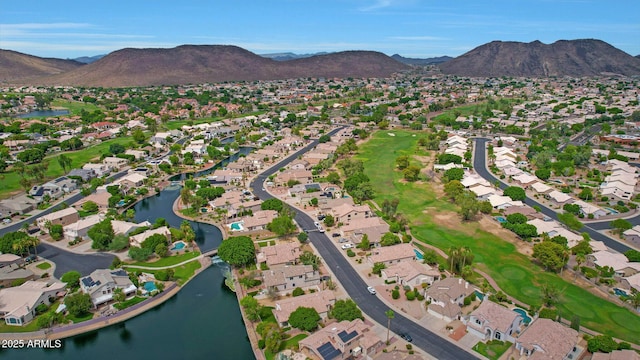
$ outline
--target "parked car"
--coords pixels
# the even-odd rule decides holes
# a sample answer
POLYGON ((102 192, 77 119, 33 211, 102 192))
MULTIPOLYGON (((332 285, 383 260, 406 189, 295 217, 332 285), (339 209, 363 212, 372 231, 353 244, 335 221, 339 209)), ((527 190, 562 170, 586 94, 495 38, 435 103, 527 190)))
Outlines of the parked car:
POLYGON ((1 221, 5 224, 11 223, 12 220, 10 218, 6 218, 1 221))
POLYGON ((349 243, 345 243, 347 244, 344 244, 340 247, 344 250, 353 248, 353 245, 349 243))
POLYGON ((348 239, 344 238, 340 238, 339 243, 344 243, 348 242, 348 239))
POLYGON ((37 256, 35 255, 29 255, 29 256, 25 258, 25 262, 29 263, 37 260, 37 256))
POLYGON ((333 232, 332 237, 336 238, 334 237, 338 237, 341 235, 338 233, 334 233, 333 232))
POLYGON ((408 342, 412 342, 412 337, 407 333, 402 333, 401 332, 400 337, 403 339, 408 342))
POLYGON ((368 290, 370 294, 375 295, 376 295, 376 291, 372 286, 368 286, 367 289, 368 290))

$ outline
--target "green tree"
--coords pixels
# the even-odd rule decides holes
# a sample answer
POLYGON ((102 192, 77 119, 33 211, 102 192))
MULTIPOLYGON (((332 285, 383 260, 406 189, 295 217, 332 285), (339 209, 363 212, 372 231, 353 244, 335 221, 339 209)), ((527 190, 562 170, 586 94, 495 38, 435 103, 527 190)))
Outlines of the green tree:
POLYGON ((113 291, 113 298, 117 303, 121 303, 126 299, 126 295, 124 293, 122 288, 116 287, 113 291))
POLYGON ((640 262, 640 251, 632 249, 629 250, 624 253, 624 254, 627 258, 629 262, 640 262))
POLYGON ((240 303, 244 310, 247 317, 250 321, 255 322, 260 320, 260 313, 262 309, 257 300, 251 295, 247 295, 240 300, 240 303))
POLYGON ((240 236, 236 237, 230 237, 222 242, 218 249, 218 254, 220 258, 231 265, 239 267, 250 263, 255 260, 255 247, 253 242, 250 237, 244 236, 240 236))
POLYGON ((632 228, 633 226, 628 220, 624 219, 616 219, 610 222, 610 227, 615 230, 618 234, 622 235, 623 232, 632 228))
POLYGON ((312 331, 316 329, 321 318, 315 308, 309 307, 299 307, 290 314, 288 322, 291 326, 299 329, 305 331, 312 331))
POLYGON ((464 177, 464 170, 461 168, 453 168, 446 170, 444 173, 444 182, 448 182, 454 180, 456 180, 461 181, 464 177))
POLYGON ((153 251, 153 249, 149 248, 142 248, 134 246, 133 246, 129 248, 128 255, 131 258, 136 261, 145 261, 152 255, 153 251))
POLYGON ((566 247, 551 241, 544 241, 533 246, 533 257, 535 258, 548 270, 556 272, 560 270, 568 261, 568 252, 566 247))
POLYGON ((401 243, 402 242, 400 238, 396 235, 390 232, 386 232, 382 237, 380 243, 381 246, 389 246, 401 243))
POLYGON ((280 213, 283 209, 284 205, 282 201, 279 199, 275 198, 271 198, 266 200, 261 204, 261 210, 274 210, 280 213))
POLYGON ((403 155, 396 158, 395 163, 396 161, 396 166, 401 170, 405 169, 410 166, 409 156, 405 155, 403 155))
POLYGON ((543 180, 547 180, 549 179, 551 175, 551 171, 548 169, 539 169, 535 171, 535 175, 540 179, 543 180))
POLYGON ((292 233, 297 229, 290 216, 282 215, 277 217, 268 224, 267 225, 267 229, 280 236, 288 235, 292 233))
POLYGON ((386 344, 389 344, 390 333, 390 329, 391 321, 395 316, 395 314, 393 310, 390 309, 384 312, 388 320, 387 329, 387 337, 386 344))
POLYGON ((324 223, 327 227, 331 227, 335 225, 335 219, 331 214, 327 214, 324 219, 323 221, 324 223))
POLYGON ((451 180, 453 181, 450 181, 444 185, 444 191, 447 196, 451 201, 455 200, 458 195, 462 193, 465 189, 465 188, 460 181, 456 180, 451 180))
POLYGON ((459 213, 464 221, 473 220, 477 214, 479 210, 479 204, 474 193, 470 191, 466 190, 456 196, 455 200, 456 204, 460 207, 459 213))
POLYGON ((302 243, 303 243, 307 242, 308 238, 308 234, 306 232, 302 232, 297 235, 297 239, 302 243))
POLYGON ((578 195, 579 198, 586 201, 593 199, 593 193, 591 189, 587 187, 585 187, 578 195))
POLYGON ((270 323, 266 330, 263 332, 265 333, 264 337, 266 349, 267 350, 274 354, 278 352, 282 344, 283 338, 283 332, 281 328, 276 324, 270 323))
POLYGON ((80 292, 77 292, 67 296, 64 301, 68 312, 73 316, 80 317, 88 313, 92 306, 91 298, 89 294, 84 293, 80 292))
POLYGON ((109 145, 109 152, 113 155, 124 153, 126 149, 125 149, 124 145, 117 143, 113 143, 109 145))
POLYGON ((367 234, 363 234, 363 235, 360 242, 357 246, 357 248, 364 250, 369 250, 371 247, 370 241, 367 234))
POLYGON ((60 154, 57 158, 57 160, 59 164, 62 168, 65 174, 66 173, 71 169, 72 161, 72 159, 68 156, 64 154, 60 154))
POLYGON ((544 304, 548 307, 554 306, 558 303, 560 296, 560 291, 558 287, 554 285, 550 284, 543 284, 541 287, 542 299, 544 304))
POLYGON ((337 172, 333 171, 327 175, 326 180, 330 183, 339 185, 340 183, 341 185, 340 176, 337 172))
POLYGON ((557 216, 559 221, 563 223, 568 227, 573 230, 577 231, 583 227, 583 225, 580 221, 580 220, 576 218, 576 216, 570 213, 558 213, 557 216))
POLYGON ((298 287, 296 287, 292 292, 291 296, 292 295, 294 297, 300 296, 305 294, 305 292, 302 288, 298 287))
POLYGON ((81 276, 80 272, 76 271, 68 271, 61 276, 60 281, 66 283, 66 287, 73 290, 79 288, 79 280, 81 276))
POLYGON ((62 239, 63 235, 63 226, 60 224, 53 224, 49 229, 49 233, 52 239, 56 241, 62 239))
POLYGON ((524 189, 520 187, 515 186, 512 186, 505 188, 503 192, 504 196, 509 196, 512 200, 517 201, 517 200, 524 201, 526 198, 526 194, 524 189))
POLYGON ((107 250, 109 245, 113 239, 115 235, 114 231, 112 226, 111 219, 107 218, 90 228, 87 233, 89 237, 93 240, 92 245, 93 249, 103 250, 107 250))
POLYGON ((411 182, 416 181, 419 179, 420 172, 420 168, 419 167, 414 165, 410 165, 410 166, 404 169, 403 171, 403 175, 404 179, 411 182))
POLYGON ((144 143, 146 140, 146 136, 142 130, 138 128, 134 130, 133 129, 132 136, 134 140, 135 141, 140 144, 144 143))
POLYGON ((356 303, 351 299, 347 299, 345 300, 340 300, 336 301, 332 308, 329 315, 338 321, 352 321, 356 319, 365 320, 361 310, 358 308, 356 303))
POLYGON ((99 207, 98 206, 95 202, 91 201, 88 201, 82 204, 82 210, 86 212, 86 213, 93 214, 97 213, 99 211, 99 207))
POLYGON ((321 258, 309 251, 305 251, 300 255, 299 259, 302 264, 307 265, 312 265, 312 266, 314 270, 318 270, 319 266, 321 263, 321 258))
POLYGON ((593 337, 588 340, 588 351, 592 353, 601 352, 605 353, 609 353, 613 351, 618 349, 618 343, 609 335, 598 335, 593 337))

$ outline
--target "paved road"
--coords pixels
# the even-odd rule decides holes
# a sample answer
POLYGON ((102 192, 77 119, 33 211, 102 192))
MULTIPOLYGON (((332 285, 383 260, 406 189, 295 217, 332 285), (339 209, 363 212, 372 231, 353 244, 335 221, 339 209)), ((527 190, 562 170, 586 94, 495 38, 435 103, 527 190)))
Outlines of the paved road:
POLYGON ((41 243, 37 248, 38 256, 42 257, 55 263, 56 265, 54 276, 59 279, 65 273, 72 270, 78 271, 84 276, 88 275, 96 269, 100 269, 109 268, 115 256, 108 253, 78 254, 67 251, 45 243, 41 243))
MULTIPOLYGON (((499 180, 488 171, 486 164, 486 143, 490 140, 485 138, 475 138, 474 161, 474 170, 483 178, 493 184, 497 181, 500 181, 500 188, 504 190, 508 185, 499 180)), ((603 227, 603 223, 590 223, 585 225, 578 231, 588 233, 592 240, 601 241, 610 248, 619 252, 623 253, 631 248, 624 244, 616 241, 601 233, 597 230, 609 229, 609 226, 603 227)), ((542 204, 528 197, 523 202, 531 207, 536 206, 540 207, 542 213, 547 216, 555 220, 558 220, 556 212, 542 204)), ((636 217, 640 224, 640 215, 636 217)), ((606 223, 608 225, 610 221, 606 223)))
MULTIPOLYGON (((332 243, 326 234, 315 231, 309 232, 309 238, 322 257, 326 265, 330 267, 348 294, 359 306, 363 312, 380 324, 387 325, 387 319, 385 312, 390 308, 376 296, 371 295, 367 290, 367 285, 339 250, 332 243)), ((408 332, 413 338, 413 345, 423 350, 438 359, 450 360, 476 359, 477 357, 409 319, 405 317, 400 313, 396 313, 394 318, 391 322, 391 330, 396 333, 408 332)), ((273 198, 270 194, 262 190, 264 181, 271 175, 275 173, 282 167, 294 160, 300 155, 317 145, 316 139, 312 143, 292 154, 277 166, 264 172, 257 177, 251 185, 254 194, 263 199, 273 198)), ((314 219, 298 209, 293 209, 295 213, 295 221, 304 229, 315 229, 314 219)), ((328 134, 334 134, 338 129, 328 134)))

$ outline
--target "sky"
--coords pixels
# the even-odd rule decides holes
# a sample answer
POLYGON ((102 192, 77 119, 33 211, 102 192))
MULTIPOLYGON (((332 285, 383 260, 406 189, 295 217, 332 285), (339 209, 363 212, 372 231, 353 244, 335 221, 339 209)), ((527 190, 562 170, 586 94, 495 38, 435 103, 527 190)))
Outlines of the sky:
POLYGON ((258 54, 289 52, 300 54, 352 50, 369 50, 417 58, 444 56, 458 56, 478 46, 494 40, 528 42, 539 40, 547 44, 560 40, 592 38, 602 40, 634 56, 640 54, 640 0, 326 0, 154 0, 64 1, 22 0, 18 1, 2 1, 0 8, 0 48, 43 57, 72 58, 105 54, 123 48, 169 48, 185 44, 236 45, 258 54))

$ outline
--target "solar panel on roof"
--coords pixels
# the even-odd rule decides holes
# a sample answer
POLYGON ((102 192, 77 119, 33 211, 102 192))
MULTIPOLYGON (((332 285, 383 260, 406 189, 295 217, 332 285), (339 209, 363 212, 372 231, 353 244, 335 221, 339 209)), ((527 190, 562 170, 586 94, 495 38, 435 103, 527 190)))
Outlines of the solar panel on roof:
POLYGON ((90 276, 82 279, 82 283, 87 287, 90 287, 94 285, 95 284, 93 279, 90 276))
POLYGON ((348 333, 344 330, 339 333, 338 334, 338 335, 343 342, 346 343, 350 340, 357 336, 357 332, 355 330, 350 333, 348 333))
POLYGON ((317 349, 323 359, 328 360, 334 359, 335 358, 341 354, 341 352, 333 347, 333 345, 329 342, 328 342, 317 348, 317 349))

